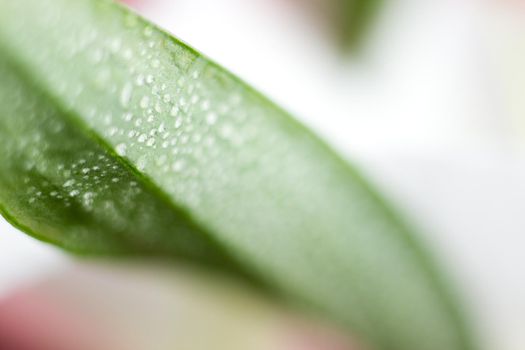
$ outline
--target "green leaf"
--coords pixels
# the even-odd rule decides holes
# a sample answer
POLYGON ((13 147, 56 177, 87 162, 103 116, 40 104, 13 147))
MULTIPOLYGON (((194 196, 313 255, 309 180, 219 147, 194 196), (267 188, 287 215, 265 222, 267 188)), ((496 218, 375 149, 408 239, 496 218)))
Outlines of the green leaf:
POLYGON ((358 51, 361 47, 367 38, 368 32, 374 21, 380 8, 383 6, 383 0, 337 0, 335 7, 337 8, 335 14, 338 19, 339 20, 335 21, 338 26, 340 34, 340 39, 344 47, 345 48, 352 51, 358 51))
POLYGON ((248 86, 202 55, 121 7, 105 0, 13 0, 0 0, 0 210, 7 219, 27 233, 70 250, 85 253, 163 255, 191 261, 238 274, 291 301, 319 311, 341 323, 379 349, 420 350, 473 349, 456 304, 436 268, 409 230, 348 164, 303 126, 248 86))

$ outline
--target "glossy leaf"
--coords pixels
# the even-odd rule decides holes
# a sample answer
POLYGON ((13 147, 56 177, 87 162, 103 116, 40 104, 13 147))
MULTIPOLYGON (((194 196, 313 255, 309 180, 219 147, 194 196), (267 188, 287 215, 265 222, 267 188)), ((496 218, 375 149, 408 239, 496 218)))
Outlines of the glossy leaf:
POLYGON ((73 251, 88 253, 160 255, 171 256, 222 269, 254 281, 276 295, 320 311, 344 325, 379 349, 419 350, 472 349, 457 308, 444 282, 409 230, 346 162, 303 126, 251 88, 197 52, 114 3, 102 0, 1 1, 0 6, 0 199, 2 214, 25 232, 73 251))

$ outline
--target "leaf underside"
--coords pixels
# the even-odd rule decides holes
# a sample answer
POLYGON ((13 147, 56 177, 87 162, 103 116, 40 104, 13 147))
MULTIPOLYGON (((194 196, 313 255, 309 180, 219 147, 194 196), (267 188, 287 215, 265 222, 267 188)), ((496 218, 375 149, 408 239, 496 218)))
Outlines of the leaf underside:
POLYGON ((320 311, 344 325, 379 349, 409 350, 472 349, 457 307, 433 264, 404 225, 346 162, 291 117, 231 74, 187 46, 122 7, 105 0, 1 1, 0 11, 0 211, 12 223, 29 234, 76 252, 95 254, 130 254, 170 256, 228 271, 264 285, 275 294, 320 311))

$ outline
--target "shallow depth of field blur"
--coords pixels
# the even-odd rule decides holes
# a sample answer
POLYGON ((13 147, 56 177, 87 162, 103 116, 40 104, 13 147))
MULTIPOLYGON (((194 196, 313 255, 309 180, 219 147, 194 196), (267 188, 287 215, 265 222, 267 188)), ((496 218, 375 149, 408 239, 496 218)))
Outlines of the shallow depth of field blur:
MULTIPOLYGON (((525 63, 525 2, 521 0, 384 0, 364 39, 352 50, 344 49, 330 9, 338 0, 128 0, 127 4, 236 74, 302 120, 360 168, 409 221, 423 234, 460 288, 486 349, 525 350, 525 63)), ((218 277, 195 277, 190 268, 171 269, 117 265, 108 267, 80 262, 57 249, 21 234, 0 218, 0 336, 9 313, 27 313, 42 332, 55 324, 85 331, 74 340, 76 344, 93 341, 86 328, 106 339, 107 349, 162 349, 177 345, 176 349, 355 349, 352 341, 331 330, 320 320, 303 320, 294 312, 272 304, 229 282, 217 282, 218 277)))

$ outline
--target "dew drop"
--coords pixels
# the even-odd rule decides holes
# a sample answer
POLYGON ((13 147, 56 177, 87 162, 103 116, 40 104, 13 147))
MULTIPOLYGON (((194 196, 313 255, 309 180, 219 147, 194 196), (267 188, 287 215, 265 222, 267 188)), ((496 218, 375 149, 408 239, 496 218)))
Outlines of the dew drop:
POLYGON ((162 107, 160 103, 161 102, 156 102, 155 106, 155 110, 157 113, 161 113, 162 111, 162 107))
POLYGON ((125 156, 126 155, 126 151, 127 147, 126 144, 122 143, 121 143, 116 146, 116 150, 117 154, 121 156, 125 156))
POLYGON ((176 172, 179 172, 183 170, 184 166, 184 162, 181 160, 177 160, 172 166, 172 170, 176 172))
POLYGON ((142 109, 146 109, 149 105, 149 97, 147 96, 143 96, 141 100, 140 99, 140 104, 139 104, 142 109))
POLYGON ((63 186, 64 187, 70 187, 74 185, 76 181, 73 179, 69 179, 71 180, 66 181, 63 186))
POLYGON ((145 77, 141 74, 139 75, 138 75, 135 81, 136 85, 140 86, 144 85, 145 79, 145 77))
POLYGON ((210 125, 214 125, 216 122, 218 118, 217 114, 213 112, 211 112, 207 114, 206 118, 206 122, 210 125))
POLYGON ((203 111, 207 111, 210 107, 210 101, 208 100, 204 100, 201 104, 201 108, 203 111))
POLYGON ((91 192, 87 192, 82 196, 83 198, 83 202, 85 206, 90 207, 92 206, 93 202, 93 198, 94 194, 91 192))
POLYGON ((170 111, 170 115, 174 117, 178 115, 179 110, 177 106, 173 106, 170 111))
POLYGON ((120 98, 120 102, 123 107, 128 107, 129 103, 131 99, 133 88, 131 84, 130 83, 126 83, 122 89, 121 91, 120 98))
POLYGON ((118 130, 119 129, 115 127, 111 127, 108 132, 109 136, 115 136, 113 135, 117 134, 118 130))
POLYGON ((137 162, 137 168, 141 171, 143 171, 145 169, 147 162, 145 157, 140 157, 137 162))

